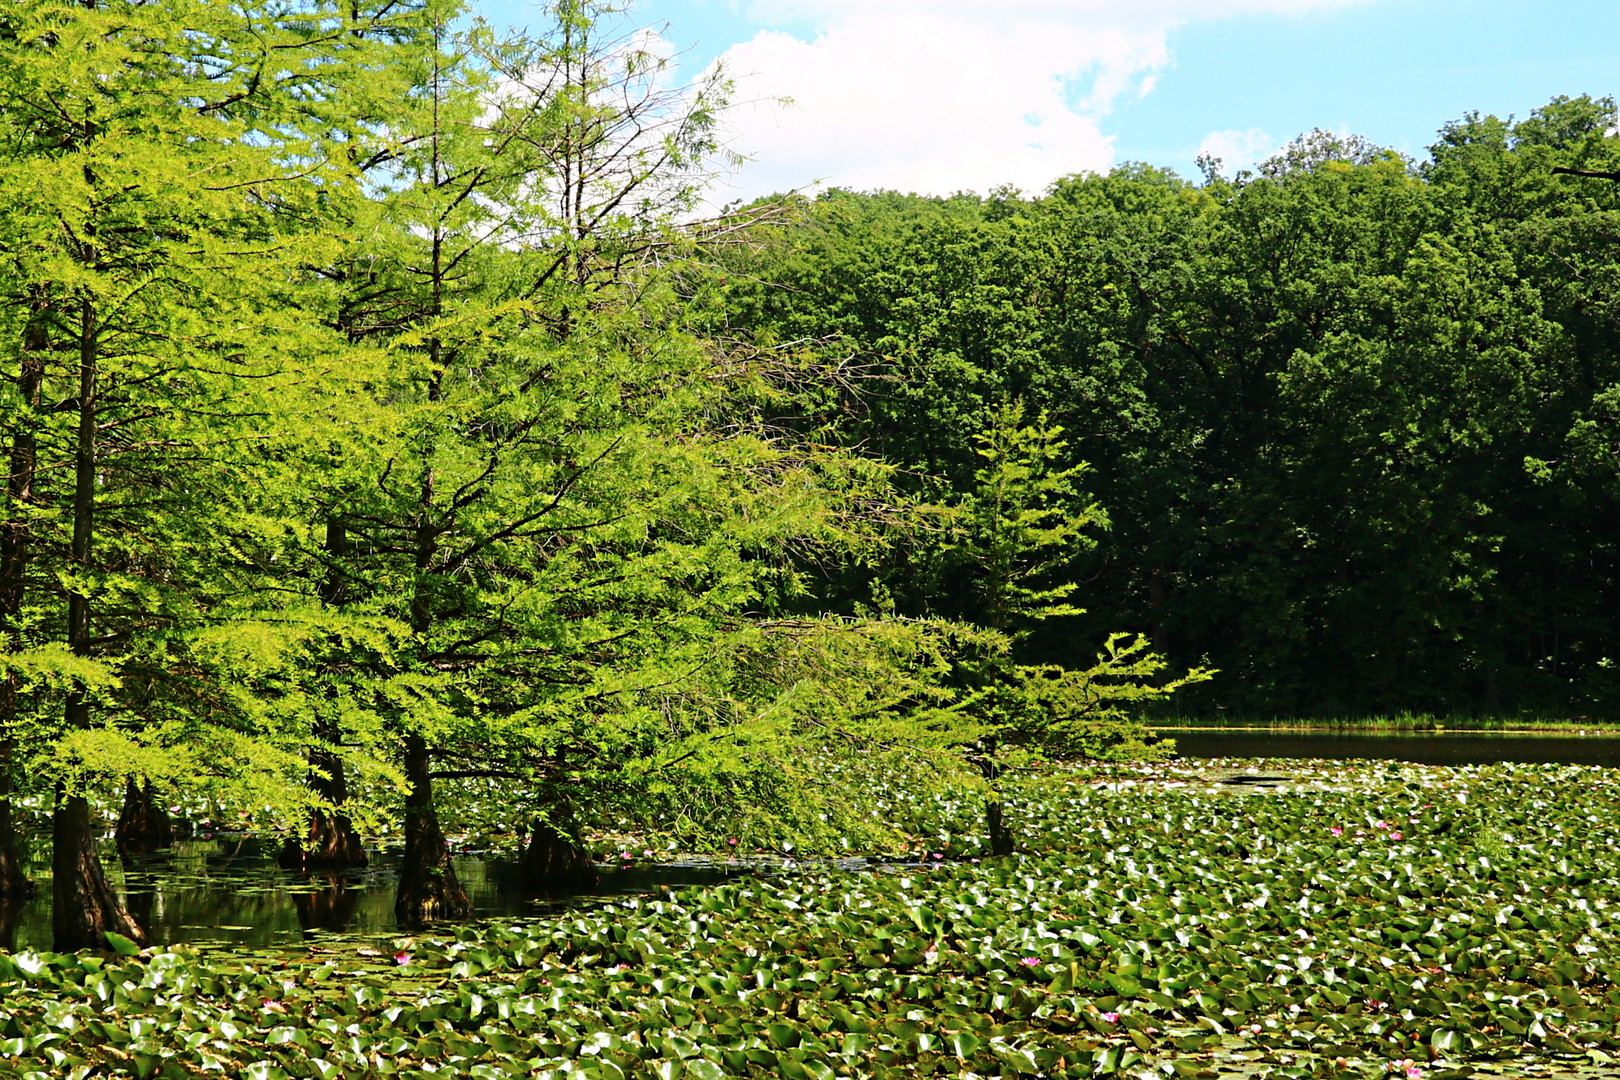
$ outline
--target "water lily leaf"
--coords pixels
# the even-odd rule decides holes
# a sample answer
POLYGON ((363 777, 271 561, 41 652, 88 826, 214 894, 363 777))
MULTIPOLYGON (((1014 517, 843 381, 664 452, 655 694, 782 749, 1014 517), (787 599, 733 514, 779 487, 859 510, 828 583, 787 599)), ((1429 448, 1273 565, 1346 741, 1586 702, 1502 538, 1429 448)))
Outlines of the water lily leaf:
POLYGON ((1029 1050, 1021 1047, 1013 1047, 992 1044, 995 1055, 1003 1062, 1019 1072, 1033 1075, 1041 1071, 1039 1066, 1029 1050))
POLYGON ((104 935, 110 948, 120 956, 131 956, 139 954, 141 946, 126 936, 110 931, 105 931, 104 935))
POLYGON ((723 1080, 725 1072, 718 1064, 703 1058, 694 1058, 684 1062, 687 1073, 696 1080, 723 1080))

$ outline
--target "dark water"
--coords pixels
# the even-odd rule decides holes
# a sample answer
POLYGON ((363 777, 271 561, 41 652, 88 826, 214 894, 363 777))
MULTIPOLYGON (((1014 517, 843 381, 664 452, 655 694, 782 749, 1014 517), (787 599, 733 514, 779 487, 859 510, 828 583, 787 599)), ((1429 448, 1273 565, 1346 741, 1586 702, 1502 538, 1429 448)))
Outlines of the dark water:
MULTIPOLYGON (((372 853, 372 866, 360 871, 305 875, 281 869, 274 860, 280 839, 262 845, 255 838, 185 840, 155 855, 126 859, 107 847, 101 854, 109 876, 154 944, 195 943, 284 948, 334 937, 398 936, 393 907, 398 874, 398 853, 372 853)), ((518 886, 512 865, 499 860, 470 857, 455 860, 456 874, 474 902, 476 918, 534 916, 597 897, 724 882, 759 870, 742 864, 702 863, 603 869, 601 884, 588 895, 537 895, 518 886)), ((39 893, 16 911, 0 911, 0 948, 50 950, 51 944, 49 862, 33 867, 39 893)))
POLYGON ((1422 732, 1365 733, 1330 731, 1207 729, 1161 729, 1175 739, 1179 755, 1184 758, 1249 757, 1392 760, 1434 765, 1490 764, 1498 762, 1545 763, 1620 766, 1620 737, 1541 734, 1422 732))

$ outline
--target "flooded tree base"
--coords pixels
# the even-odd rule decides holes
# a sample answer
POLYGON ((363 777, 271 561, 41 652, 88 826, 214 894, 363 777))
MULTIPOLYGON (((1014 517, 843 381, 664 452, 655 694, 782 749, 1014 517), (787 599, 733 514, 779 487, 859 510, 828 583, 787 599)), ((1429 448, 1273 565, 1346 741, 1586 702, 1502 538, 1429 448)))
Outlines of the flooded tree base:
POLYGON ((430 765, 431 755, 425 741, 419 735, 406 737, 403 758, 404 772, 411 786, 405 805, 405 848, 394 913, 401 927, 411 928, 435 921, 469 919, 473 912, 472 901, 457 879, 433 801, 430 765))
POLYGON ((142 928, 127 911, 107 879, 97 852, 89 802, 82 796, 62 796, 57 804, 53 826, 53 865, 52 916, 54 948, 58 951, 107 948, 106 933, 112 932, 142 943, 146 937, 142 928))
POLYGON ((289 838, 282 848, 277 860, 284 868, 303 872, 363 868, 369 861, 359 836, 345 815, 330 815, 317 809, 312 815, 308 832, 303 839, 289 838))
POLYGON ((175 832, 167 810, 154 797, 150 780, 139 786, 132 775, 126 779, 124 803, 115 830, 115 837, 118 850, 125 853, 140 854, 150 853, 171 846, 175 839, 175 832))
POLYGON ((402 928, 419 927, 431 922, 465 920, 473 915, 473 906, 469 896, 460 884, 447 854, 437 866, 411 868, 408 858, 400 880, 395 906, 395 917, 402 928))
POLYGON ((519 863, 519 879, 525 887, 540 891, 579 891, 593 888, 600 883, 600 873, 579 838, 559 832, 548 823, 537 825, 519 863))

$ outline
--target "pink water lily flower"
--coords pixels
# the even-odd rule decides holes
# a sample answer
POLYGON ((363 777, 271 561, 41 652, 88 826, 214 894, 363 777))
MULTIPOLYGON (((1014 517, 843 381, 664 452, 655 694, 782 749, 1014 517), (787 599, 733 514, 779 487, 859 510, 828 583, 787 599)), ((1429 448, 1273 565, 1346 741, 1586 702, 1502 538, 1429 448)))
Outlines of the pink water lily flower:
POLYGON ((1120 1014, 1115 1011, 1101 1013, 1101 1018, 1106 1022, 1111 1023, 1115 1023, 1119 1020, 1120 1014))
POLYGON ((1330 828, 1331 836, 1338 837, 1342 836, 1344 831, 1342 827, 1335 826, 1330 828))
POLYGON ((1403 839, 1402 833, 1398 832, 1392 832, 1391 835, 1391 840, 1398 841, 1403 839))
POLYGON ((1389 827, 1387 822, 1382 820, 1376 821, 1374 827, 1380 829, 1386 829, 1389 827))
POLYGON ((1025 957, 1019 961, 1022 965, 1032 967, 1039 965, 1040 961, 1037 957, 1025 957))
POLYGON ((408 965, 410 958, 408 953, 404 952, 395 953, 394 959, 397 965, 404 966, 408 965))

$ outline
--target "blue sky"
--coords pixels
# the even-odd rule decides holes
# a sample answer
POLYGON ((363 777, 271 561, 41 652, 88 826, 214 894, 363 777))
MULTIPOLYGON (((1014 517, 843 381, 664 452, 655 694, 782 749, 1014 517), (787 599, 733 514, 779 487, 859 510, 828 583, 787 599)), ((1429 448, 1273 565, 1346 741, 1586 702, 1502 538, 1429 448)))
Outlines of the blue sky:
MULTIPOLYGON (((721 57, 738 80, 739 107, 730 120, 734 147, 755 159, 727 180, 720 194, 735 198, 820 182, 940 193, 1010 183, 1037 192, 1058 175, 1140 160, 1192 175, 1199 150, 1214 151, 1233 169, 1250 166, 1302 131, 1318 126, 1362 135, 1420 158, 1440 125, 1471 110, 1521 117, 1556 94, 1611 94, 1620 88, 1620 0, 995 0, 638 0, 629 17, 639 24, 664 25, 685 79, 721 57)), ((475 0, 479 11, 496 23, 528 24, 542 18, 533 0, 475 0)))

